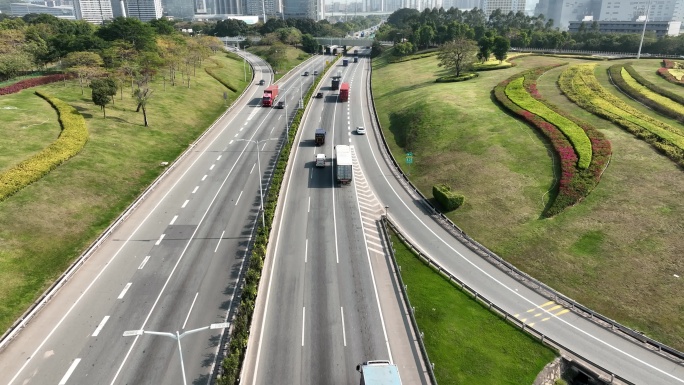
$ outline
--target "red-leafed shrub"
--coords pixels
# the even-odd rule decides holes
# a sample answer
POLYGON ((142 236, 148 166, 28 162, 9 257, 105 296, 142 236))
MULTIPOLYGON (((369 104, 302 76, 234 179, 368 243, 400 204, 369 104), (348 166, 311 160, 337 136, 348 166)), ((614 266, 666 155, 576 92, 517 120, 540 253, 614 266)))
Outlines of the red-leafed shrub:
POLYGON ((51 83, 71 78, 71 76, 64 74, 53 74, 44 76, 27 79, 22 80, 18 82, 4 87, 0 87, 0 95, 5 95, 15 93, 23 90, 29 88, 37 86, 51 83))

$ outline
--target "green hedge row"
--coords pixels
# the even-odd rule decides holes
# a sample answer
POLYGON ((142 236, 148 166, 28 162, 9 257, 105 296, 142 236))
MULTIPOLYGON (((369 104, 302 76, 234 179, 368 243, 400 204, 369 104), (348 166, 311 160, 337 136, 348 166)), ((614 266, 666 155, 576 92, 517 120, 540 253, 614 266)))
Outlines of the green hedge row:
POLYGON ((664 115, 672 118, 680 122, 684 122, 684 97, 659 87, 648 81, 639 74, 629 65, 616 64, 610 67, 608 71, 613 82, 622 91, 643 104, 664 115))
POLYGON ((458 82, 466 81, 475 78, 479 76, 479 74, 475 72, 470 72, 472 73, 466 73, 459 76, 451 75, 443 77, 438 78, 434 81, 437 83, 441 83, 458 82))
POLYGON ((584 130, 572 121, 556 113, 540 101, 531 96, 524 87, 523 83, 525 78, 520 77, 511 81, 506 88, 505 92, 508 98, 523 109, 539 116, 559 129, 569 140, 578 156, 577 168, 584 169, 588 168, 591 162, 592 150, 592 145, 587 135, 584 130))
POLYGON ((231 84, 230 81, 217 74, 216 70, 220 69, 224 67, 221 63, 211 59, 207 59, 216 65, 215 68, 210 68, 205 65, 205 71, 211 76, 222 84, 232 92, 237 93, 238 91, 237 87, 231 84))
POLYGON ((641 139, 651 144, 679 165, 684 167, 684 137, 678 129, 633 109, 601 87, 593 73, 594 65, 576 65, 564 70, 559 79, 559 85, 562 91, 574 102, 581 107, 622 127, 641 139))
POLYGON ((456 209, 461 206, 464 202, 465 198, 462 194, 459 194, 451 190, 449 186, 444 184, 441 184, 433 186, 433 195, 438 203, 447 211, 451 211, 456 209))
POLYGON ((305 108, 297 111, 290 128, 289 139, 283 148, 272 174, 271 184, 264 201, 264 212, 266 227, 259 227, 250 256, 250 263, 245 276, 245 282, 240 301, 232 327, 229 345, 226 355, 222 362, 222 369, 223 373, 217 380, 217 384, 222 385, 239 384, 239 377, 245 354, 256 300, 261 276, 267 249, 268 240, 285 171, 294 138, 301 122, 306 105, 311 101, 314 91, 326 72, 333 66, 334 60, 325 66, 324 73, 318 76, 304 99, 305 108))
POLYGON ((75 108, 60 100, 43 93, 36 91, 36 95, 42 97, 56 109, 62 130, 58 139, 40 152, 12 167, 0 175, 0 201, 4 200, 30 184, 37 181, 54 169, 81 151, 88 139, 89 134, 83 117, 75 108))

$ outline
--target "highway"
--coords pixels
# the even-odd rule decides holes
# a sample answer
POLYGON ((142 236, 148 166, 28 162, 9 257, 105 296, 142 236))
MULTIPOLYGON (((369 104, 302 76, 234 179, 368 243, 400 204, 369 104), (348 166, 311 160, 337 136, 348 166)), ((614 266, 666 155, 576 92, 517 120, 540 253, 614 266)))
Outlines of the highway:
POLYGON ((395 290, 383 290, 390 278, 378 276, 387 273, 388 269, 376 222, 383 210, 376 199, 366 196, 359 185, 341 186, 336 183, 333 162, 335 144, 353 145, 366 142, 366 136, 354 134, 354 127, 364 125, 364 117, 350 112, 360 110, 365 103, 365 86, 369 72, 369 59, 361 59, 360 63, 342 67, 341 60, 330 70, 320 89, 325 98, 312 100, 296 141, 297 147, 290 164, 291 174, 285 186, 285 197, 270 245, 272 270, 267 268, 261 282, 259 302, 265 306, 255 319, 242 383, 255 384, 287 383, 292 384, 357 384, 360 376, 354 369, 358 363, 369 360, 397 358, 407 378, 412 378, 414 384, 428 383, 419 373, 420 358, 410 346, 410 335, 403 322, 395 290), (351 84, 350 102, 338 101, 339 91, 332 90, 330 75, 342 74, 342 81, 351 84), (314 142, 314 131, 320 127, 327 129, 326 143, 318 148, 314 142), (325 168, 315 168, 314 156, 325 152, 328 161, 325 168), (392 346, 400 346, 402 351, 392 352, 392 346))
MULTIPOLYGON (((264 86, 256 85, 263 78, 268 86, 272 81, 272 71, 264 61, 250 54, 243 53, 254 66, 254 83, 227 113, 162 177, 137 205, 88 258, 80 268, 46 305, 0 352, 0 384, 182 384, 183 380, 177 342, 170 337, 137 333, 124 337, 124 331, 182 332, 225 322, 235 309, 236 283, 244 270, 246 247, 258 221, 260 181, 267 182, 279 147, 284 139, 287 116, 293 114, 300 96, 313 83, 313 77, 304 77, 297 73, 280 81, 280 98, 288 98, 288 109, 262 108, 260 102, 264 86)), ((217 329, 188 334, 181 342, 187 382, 210 383, 223 329, 217 329)), ((313 57, 305 66, 323 69, 324 57, 313 57)))
MULTIPOLYGON (((381 359, 398 353, 386 348, 378 338, 383 333, 372 313, 374 296, 367 280, 373 280, 360 269, 357 273, 347 265, 368 263, 362 259, 368 248, 360 240, 370 229, 363 217, 363 204, 354 204, 354 192, 367 182, 374 200, 372 207, 376 212, 386 206, 389 217, 412 243, 457 277, 530 327, 560 343, 575 353, 636 384, 651 385, 684 384, 683 366, 620 336, 539 295, 478 256, 445 230, 434 215, 420 202, 421 198, 398 178, 394 167, 387 161, 377 127, 371 124, 371 111, 367 94, 355 94, 368 88, 367 76, 356 78, 351 91, 361 103, 350 103, 351 109, 344 119, 344 110, 312 107, 296 154, 282 214, 284 224, 273 238, 269 254, 273 259, 265 301, 263 290, 249 346, 243 381, 250 384, 285 383, 322 383, 319 371, 332 378, 327 383, 358 384, 358 376, 350 376, 354 364, 365 359, 381 359), (312 169, 314 152, 311 142, 316 125, 335 122, 328 134, 336 144, 352 144, 355 154, 355 180, 352 186, 334 187, 332 170, 312 169), (359 330, 361 346, 342 340, 350 335, 349 297, 361 303, 352 308, 362 317, 368 312, 367 320, 371 331, 359 330), (350 128, 363 124, 369 131, 367 136, 354 136, 350 128), (326 351, 318 345, 330 347, 326 351)), ((334 156, 327 140, 325 151, 328 157, 334 156)), ((358 66, 368 69, 367 58, 358 66)), ((348 68, 344 76, 350 76, 348 68)))

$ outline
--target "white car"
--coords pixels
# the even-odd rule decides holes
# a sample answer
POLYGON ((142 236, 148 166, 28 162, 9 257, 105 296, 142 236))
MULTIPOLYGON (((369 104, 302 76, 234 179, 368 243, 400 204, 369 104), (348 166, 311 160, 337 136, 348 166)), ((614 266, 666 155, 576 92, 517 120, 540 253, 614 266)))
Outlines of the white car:
POLYGON ((365 135, 366 133, 366 129, 363 127, 360 126, 356 128, 356 133, 359 135, 365 135))

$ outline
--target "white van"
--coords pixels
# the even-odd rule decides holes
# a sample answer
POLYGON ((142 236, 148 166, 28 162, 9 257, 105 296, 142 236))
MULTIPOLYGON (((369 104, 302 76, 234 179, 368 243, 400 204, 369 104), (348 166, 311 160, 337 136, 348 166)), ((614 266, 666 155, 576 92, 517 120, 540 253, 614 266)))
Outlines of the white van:
POLYGON ((325 167, 326 159, 326 158, 325 154, 317 154, 315 158, 315 163, 316 167, 325 167))

